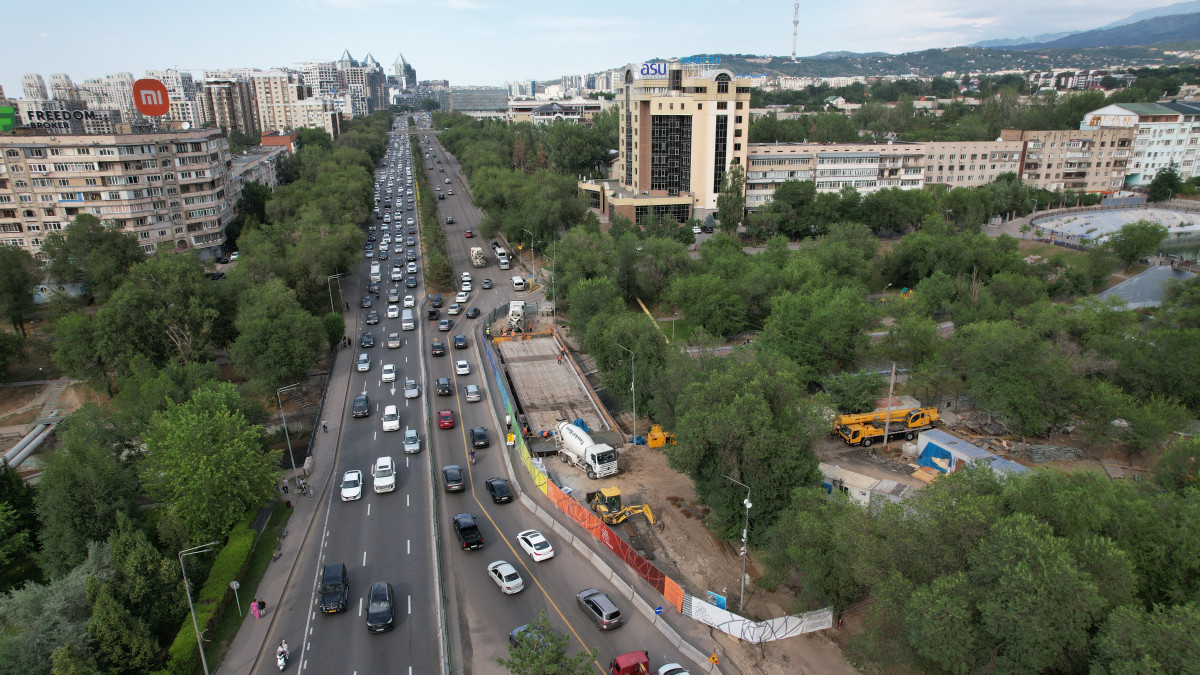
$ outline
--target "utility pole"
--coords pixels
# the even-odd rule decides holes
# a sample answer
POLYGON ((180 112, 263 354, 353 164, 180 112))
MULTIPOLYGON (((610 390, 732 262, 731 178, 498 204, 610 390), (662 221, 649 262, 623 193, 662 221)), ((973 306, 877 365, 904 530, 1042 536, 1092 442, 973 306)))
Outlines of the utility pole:
POLYGON ((890 416, 892 405, 892 397, 894 390, 896 371, 896 363, 893 361, 892 368, 887 405, 885 408, 885 424, 884 445, 885 449, 890 450, 890 416))

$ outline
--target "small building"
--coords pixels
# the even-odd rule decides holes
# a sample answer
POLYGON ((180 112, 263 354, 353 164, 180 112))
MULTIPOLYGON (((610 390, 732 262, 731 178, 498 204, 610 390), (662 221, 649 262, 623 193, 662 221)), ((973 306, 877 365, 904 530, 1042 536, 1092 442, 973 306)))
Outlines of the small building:
POLYGON ((879 479, 872 478, 837 466, 824 463, 819 463, 819 469, 823 477, 822 486, 830 495, 835 491, 844 493, 853 501, 865 507, 870 504, 874 488, 880 483, 879 479))
POLYGON ((917 443, 918 455, 917 464, 944 473, 951 473, 973 463, 983 463, 989 465, 995 472, 1003 474, 1015 474, 1029 472, 1029 468, 1009 460, 1004 459, 946 431, 937 429, 920 432, 917 443))

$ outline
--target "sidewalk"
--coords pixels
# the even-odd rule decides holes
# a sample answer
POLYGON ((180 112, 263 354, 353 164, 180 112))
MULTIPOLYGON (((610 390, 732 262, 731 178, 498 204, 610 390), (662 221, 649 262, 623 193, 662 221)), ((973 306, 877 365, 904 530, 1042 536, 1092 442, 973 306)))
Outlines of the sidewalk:
MULTIPOLYGON (((312 450, 312 473, 308 478, 313 490, 312 498, 298 493, 294 481, 290 481, 289 494, 281 497, 291 503, 293 511, 286 527, 288 535, 281 541, 279 558, 272 561, 254 594, 267 603, 266 617, 258 619, 247 616, 216 672, 223 675, 241 675, 255 671, 260 659, 265 656, 270 667, 274 669, 273 656, 276 639, 273 633, 285 591, 293 581, 298 558, 305 545, 314 534, 314 520, 320 505, 327 500, 331 474, 335 465, 350 377, 349 361, 353 360, 353 349, 339 349, 336 357, 331 363, 331 378, 328 385, 324 408, 319 412, 320 418, 328 421, 328 434, 317 430, 312 450)), ((298 655, 302 640, 293 640, 292 655, 298 655)), ((284 473, 291 478, 290 469, 284 473)))

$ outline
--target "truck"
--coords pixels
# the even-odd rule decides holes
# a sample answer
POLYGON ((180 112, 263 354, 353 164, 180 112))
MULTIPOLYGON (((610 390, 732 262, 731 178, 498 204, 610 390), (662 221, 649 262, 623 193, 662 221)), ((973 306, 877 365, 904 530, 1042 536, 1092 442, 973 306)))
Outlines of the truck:
POLYGON ((472 247, 470 250, 470 257, 472 266, 478 268, 486 266, 486 261, 482 247, 472 247))
POLYGON ((616 474, 618 470, 616 450, 609 445, 595 443, 588 433, 569 421, 560 421, 556 429, 557 433, 556 437, 559 459, 565 463, 583 470, 591 480, 616 474))
POLYGON ((381 271, 379 262, 372 262, 370 268, 370 281, 377 282, 381 282, 381 271))
POLYGON ((508 321, 511 327, 518 328, 523 326, 525 302, 520 300, 514 300, 509 303, 508 321))
POLYGON ((902 436, 907 440, 912 440, 921 431, 933 428, 940 418, 936 408, 928 407, 916 407, 857 414, 839 415, 834 418, 834 430, 848 446, 861 445, 867 448, 875 442, 883 442, 902 436), (887 432, 885 439, 885 427, 887 432))

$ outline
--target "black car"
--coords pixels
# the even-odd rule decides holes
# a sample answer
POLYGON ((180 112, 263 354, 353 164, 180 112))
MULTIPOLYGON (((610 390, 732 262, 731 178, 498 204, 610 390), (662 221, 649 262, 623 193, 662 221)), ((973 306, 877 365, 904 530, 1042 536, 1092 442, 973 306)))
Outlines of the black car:
POLYGON ((378 311, 373 309, 368 312, 365 322, 368 325, 374 325, 379 323, 379 316, 378 311))
POLYGON ((446 223, 449 224, 454 224, 454 218, 451 216, 447 216, 446 219, 446 223))
POLYGON ((468 513, 461 513, 453 516, 453 525, 456 533, 462 545, 462 549, 471 550, 482 548, 484 544, 484 540, 481 534, 473 516, 468 513))
POLYGON ((438 293, 434 293, 430 298, 430 302, 431 306, 435 308, 439 308, 443 306, 442 296, 438 293))
POLYGON ((437 319, 440 315, 440 310, 433 308, 426 308, 426 314, 427 320, 433 321, 437 319))
POLYGON ((368 308, 372 307, 373 303, 372 298, 368 296, 364 296, 360 301, 360 308, 368 308))
POLYGON ((229 258, 226 256, 221 255, 216 258, 216 262, 220 264, 225 264, 229 263, 229 258))
POLYGON ((434 340, 431 346, 431 352, 432 356, 437 357, 445 355, 445 345, 441 342, 437 340, 434 340))
POLYGON ((346 566, 341 563, 327 565, 323 568, 320 589, 320 608, 323 613, 333 613, 345 611, 347 605, 349 584, 346 566))
POLYGON ((468 345, 466 336, 461 334, 453 336, 453 345, 454 349, 466 349, 468 345))
MULTIPOLYGON (((407 229, 407 233, 410 234, 415 234, 416 231, 414 226, 409 226, 407 229)), ((410 205, 409 210, 412 210, 412 207, 410 205)))
POLYGON ((417 288, 417 280, 415 276, 407 276, 405 283, 406 288, 417 288))
MULTIPOLYGON (((377 239, 376 234, 372 233, 368 235, 367 241, 370 242, 375 242, 377 239)), ((366 248, 370 248, 372 247, 368 247, 366 248)))
POLYGON ((477 307, 472 307, 467 310, 466 315, 465 313, 466 318, 476 318, 480 316, 480 311, 477 307))
POLYGON ((365 348, 369 348, 374 346, 374 340, 372 332, 364 332, 360 339, 360 347, 365 348))
POLYGON ((487 431, 484 427, 479 426, 471 428, 470 433, 473 448, 484 448, 490 446, 490 441, 488 437, 487 431))
POLYGON ((356 396, 352 404, 352 417, 365 417, 369 415, 370 406, 369 397, 365 394, 356 396))
POLYGON ((436 394, 439 396, 449 396, 453 394, 453 388, 449 377, 439 377, 436 381, 436 394))
POLYGON ((444 488, 446 492, 454 492, 465 490, 462 469, 457 465, 449 465, 442 468, 442 472, 444 488))
POLYGON ((410 262, 414 262, 418 259, 414 249, 406 249, 406 261, 410 262))
POLYGON ((379 252, 378 257, 379 260, 383 261, 388 259, 389 255, 386 249, 384 249, 379 252))
POLYGON ((373 281, 369 283, 368 292, 375 295, 378 295, 380 291, 380 282, 373 281))
POLYGON ((498 477, 488 479, 485 483, 487 490, 495 503, 507 503, 512 501, 513 497, 512 493, 506 480, 498 477))
POLYGON ((376 582, 371 585, 368 597, 368 603, 366 623, 369 632, 385 632, 391 630, 394 625, 394 599, 392 587, 386 582, 376 582))

